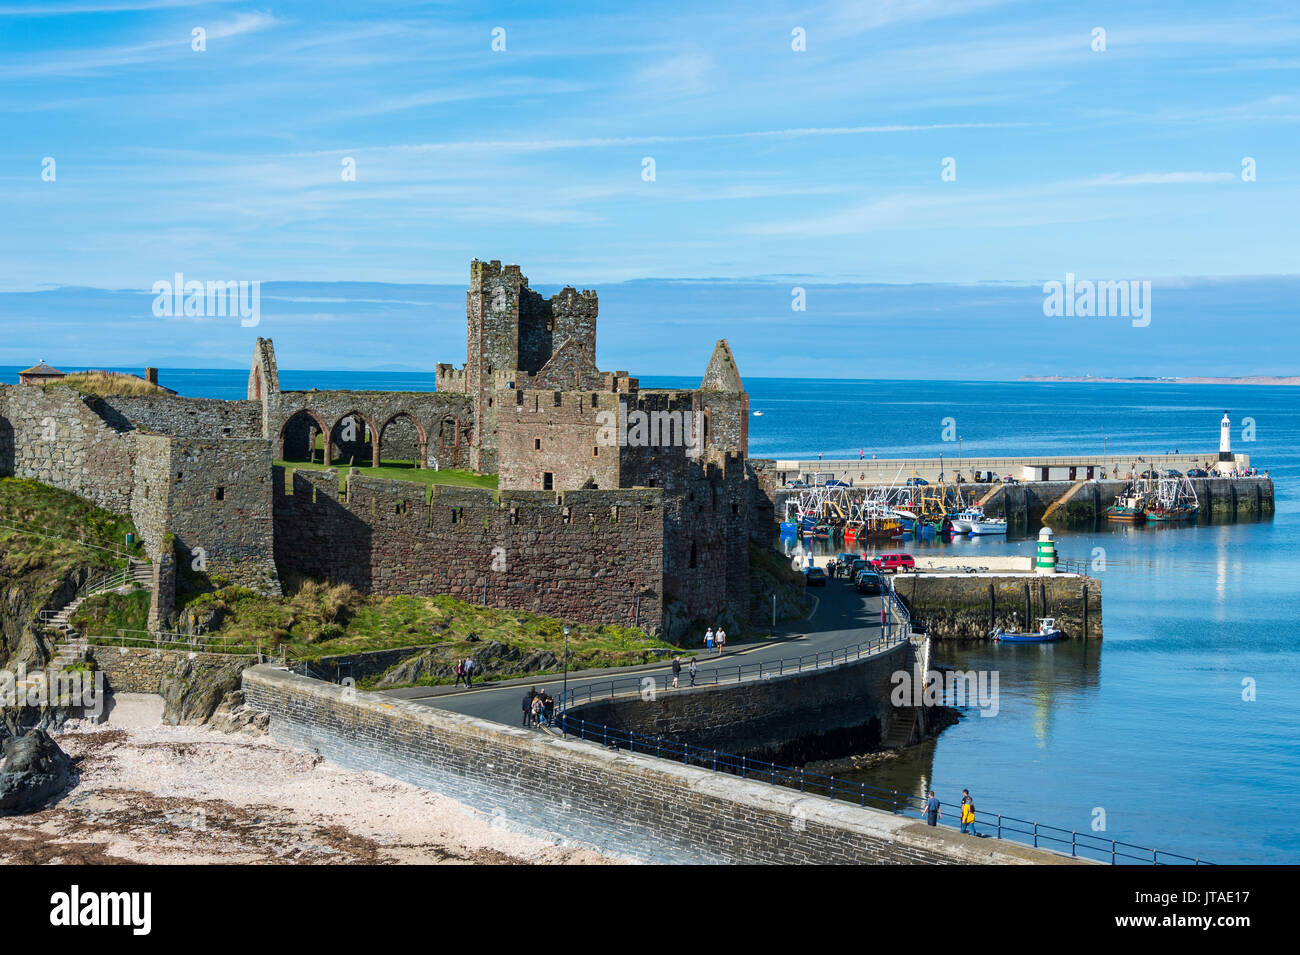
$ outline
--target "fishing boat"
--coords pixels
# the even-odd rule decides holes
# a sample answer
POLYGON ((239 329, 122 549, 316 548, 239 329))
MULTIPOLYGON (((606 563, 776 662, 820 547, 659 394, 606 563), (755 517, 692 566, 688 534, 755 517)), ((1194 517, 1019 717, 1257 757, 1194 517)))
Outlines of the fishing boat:
POLYGON ((1199 503, 1194 487, 1186 477, 1163 477, 1148 494, 1146 516, 1146 521, 1153 523, 1163 523, 1184 522, 1192 520, 1198 513, 1199 503))
POLYGON ((1145 518, 1148 522, 1155 523, 1180 522, 1190 521, 1197 516, 1197 508, 1190 505, 1174 505, 1166 506, 1161 503, 1146 512, 1145 518))
POLYGON ((1021 643, 1039 643, 1056 641, 1063 638, 1062 631, 1055 627, 1055 618, 1040 618, 1038 629, 1030 632, 1008 631, 998 628, 992 631, 991 635, 994 642, 1021 643))
POLYGON ((1007 520, 1000 518, 981 517, 969 520, 969 533, 973 536, 1007 535, 1007 520))
POLYGON ((953 534, 969 533, 971 529, 971 522, 977 519, 982 520, 985 516, 982 507, 974 506, 950 515, 953 534))
POLYGON ((1106 511, 1107 520, 1122 522, 1135 523, 1144 521, 1146 512, 1146 495, 1141 493, 1131 485, 1115 501, 1106 511))

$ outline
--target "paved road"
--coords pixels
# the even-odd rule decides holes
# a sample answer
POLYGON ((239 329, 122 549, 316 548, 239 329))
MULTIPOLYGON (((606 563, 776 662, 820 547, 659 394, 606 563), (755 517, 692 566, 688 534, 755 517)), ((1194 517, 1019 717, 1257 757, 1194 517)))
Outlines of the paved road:
MULTIPOLYGON (((881 598, 859 596, 850 581, 832 580, 824 587, 812 591, 819 601, 810 618, 781 626, 777 639, 732 646, 721 656, 701 651, 697 656, 697 686, 720 682, 735 682, 738 666, 750 677, 760 669, 759 664, 807 656, 805 666, 811 666, 813 655, 821 653, 823 663, 829 662, 831 652, 880 639, 881 598)), ((563 678, 555 675, 479 685, 472 688, 424 687, 387 691, 389 695, 432 706, 512 725, 522 723, 521 700, 529 685, 543 687, 559 699, 563 678)), ((620 692, 634 692, 642 678, 653 677, 661 691, 671 676, 671 659, 663 663, 638 667, 588 671, 568 674, 568 688, 578 704, 586 701, 585 690, 607 694, 610 680, 623 681, 620 692)), ((684 659, 680 686, 690 685, 684 659)))

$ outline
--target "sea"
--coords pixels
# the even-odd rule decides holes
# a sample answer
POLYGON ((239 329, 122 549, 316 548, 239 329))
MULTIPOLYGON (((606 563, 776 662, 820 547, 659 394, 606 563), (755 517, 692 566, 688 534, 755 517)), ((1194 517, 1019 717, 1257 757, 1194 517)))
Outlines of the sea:
MULTIPOLYGON (((1258 522, 1156 528, 1117 526, 1056 535, 1061 557, 1090 560, 1103 584, 1104 639, 1047 645, 938 647, 936 661, 963 670, 991 670, 1000 674, 996 716, 970 708, 934 741, 853 776, 872 785, 916 794, 930 788, 951 804, 968 788, 979 809, 1219 863, 1300 863, 1300 730, 1300 388, 1235 385, 750 378, 750 455, 768 458, 957 456, 956 434, 962 456, 1083 455, 1109 453, 1217 452, 1220 420, 1226 410, 1233 421, 1233 446, 1275 481, 1276 509, 1272 519, 1258 522)), ((280 370, 284 389, 433 390, 434 374, 280 370)), ((160 382, 190 397, 244 398, 247 370, 161 369, 160 382)), ((983 539, 908 544, 917 553, 946 547, 969 555, 1032 554, 1034 540, 983 539)), ((698 379, 644 376, 644 387, 698 387, 698 379)), ((16 369, 0 369, 5 381, 15 380, 16 369)))

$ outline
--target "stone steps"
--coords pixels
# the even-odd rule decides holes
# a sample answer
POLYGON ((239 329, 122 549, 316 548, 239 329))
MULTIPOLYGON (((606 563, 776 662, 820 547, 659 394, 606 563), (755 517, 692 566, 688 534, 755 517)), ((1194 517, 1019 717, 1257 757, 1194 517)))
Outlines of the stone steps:
POLYGON ((917 717, 916 707, 897 707, 891 711, 889 721, 882 738, 881 744, 884 749, 900 749, 910 741, 914 731, 917 717))

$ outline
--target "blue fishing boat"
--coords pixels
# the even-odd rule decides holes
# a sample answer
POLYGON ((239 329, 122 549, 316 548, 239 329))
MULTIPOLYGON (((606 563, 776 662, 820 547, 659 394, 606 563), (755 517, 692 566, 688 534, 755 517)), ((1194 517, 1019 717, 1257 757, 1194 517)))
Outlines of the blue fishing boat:
POLYGON ((1055 627, 1054 618, 1040 618, 1038 630, 1030 632, 1008 631, 998 628, 993 631, 991 635, 994 642, 1021 643, 1039 643, 1056 641, 1063 638, 1062 631, 1055 627))

